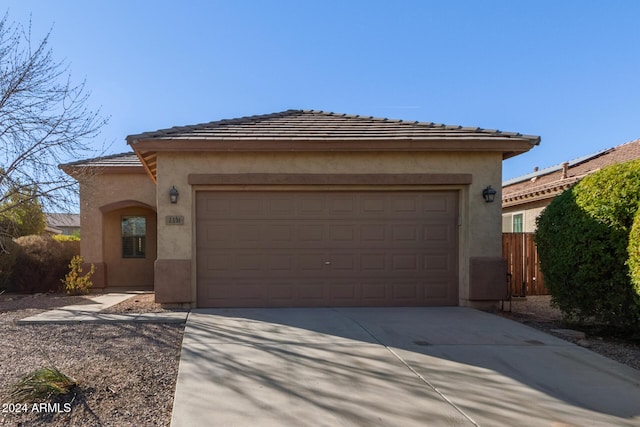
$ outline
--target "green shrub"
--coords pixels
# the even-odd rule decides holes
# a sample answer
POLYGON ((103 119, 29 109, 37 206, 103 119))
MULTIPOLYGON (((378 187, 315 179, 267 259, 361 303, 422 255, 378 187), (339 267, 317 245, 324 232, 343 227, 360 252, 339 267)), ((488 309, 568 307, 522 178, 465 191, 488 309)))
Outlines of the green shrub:
POLYGON ((72 295, 81 295, 89 293, 89 288, 93 286, 93 284, 90 279, 95 271, 95 266, 91 263, 90 271, 83 275, 82 274, 83 270, 82 268, 83 258, 77 254, 72 259, 69 265, 69 271, 62 282, 64 285, 66 293, 72 295))
POLYGON ((619 329, 630 330, 640 330, 640 307, 638 295, 631 282, 628 263, 629 232, 640 201, 640 160, 612 166, 586 177, 573 187, 554 199, 537 220, 536 240, 545 284, 552 296, 552 302, 569 317, 574 317, 580 320, 591 319, 619 329))
POLYGON ((64 374, 54 367, 48 367, 39 369, 29 374, 13 385, 10 395, 13 400, 18 403, 25 403, 40 402, 43 400, 48 400, 55 396, 64 395, 70 393, 77 384, 75 380, 64 374))
POLYGON ((39 235, 34 235, 17 238, 15 242, 21 246, 11 279, 11 290, 28 293, 54 291, 60 290, 60 280, 65 276, 69 262, 74 256, 79 254, 79 242, 58 242, 49 236, 39 235))
POLYGON ((630 276, 634 287, 635 294, 640 296, 640 205, 639 208, 636 212, 629 236, 629 241, 628 252, 629 256, 628 263, 630 276))
POLYGON ((20 248, 11 238, 0 238, 0 291, 8 289, 14 269, 20 248))

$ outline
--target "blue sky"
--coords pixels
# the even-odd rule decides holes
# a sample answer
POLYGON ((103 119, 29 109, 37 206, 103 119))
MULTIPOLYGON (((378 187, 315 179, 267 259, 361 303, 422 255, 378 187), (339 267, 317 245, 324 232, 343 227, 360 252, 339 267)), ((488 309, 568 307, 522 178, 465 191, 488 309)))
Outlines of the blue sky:
POLYGON ((112 117, 96 146, 111 142, 109 153, 129 151, 124 139, 127 135, 162 128, 299 108, 497 129, 542 136, 541 146, 503 163, 504 180, 531 172, 534 166, 546 167, 640 138, 640 2, 634 0, 428 1, 325 0, 321 1, 254 0, 204 1, 58 1, 4 0, 11 21, 26 23, 32 13, 33 35, 40 37, 53 26, 50 43, 56 58, 69 60, 74 80, 87 79, 92 105, 112 117))

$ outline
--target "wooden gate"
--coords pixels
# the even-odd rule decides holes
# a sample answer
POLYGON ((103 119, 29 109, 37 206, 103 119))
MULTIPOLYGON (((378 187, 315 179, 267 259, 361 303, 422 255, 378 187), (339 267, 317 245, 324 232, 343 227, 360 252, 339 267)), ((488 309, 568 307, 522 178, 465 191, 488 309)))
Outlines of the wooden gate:
POLYGON ((507 261, 507 269, 510 276, 511 295, 523 297, 529 295, 547 295, 548 292, 544 285, 544 281, 541 271, 533 233, 503 233, 502 242, 503 256, 507 261))

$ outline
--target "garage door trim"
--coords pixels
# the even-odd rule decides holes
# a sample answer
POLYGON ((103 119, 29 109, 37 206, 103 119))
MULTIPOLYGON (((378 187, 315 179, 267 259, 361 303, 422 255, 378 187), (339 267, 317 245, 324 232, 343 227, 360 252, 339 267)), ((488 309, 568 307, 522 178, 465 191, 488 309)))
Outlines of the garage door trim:
POLYGON ((450 174, 444 173, 404 174, 304 174, 262 173, 245 173, 243 174, 188 174, 188 181, 189 185, 364 185, 467 185, 472 183, 472 174, 450 174))
MULTIPOLYGON (((458 272, 460 255, 459 251, 460 245, 460 234, 458 229, 459 225, 458 219, 460 214, 460 193, 459 189, 422 189, 419 191, 425 195, 431 195, 446 192, 455 204, 455 210, 449 224, 455 234, 453 244, 455 244, 453 251, 455 275, 455 288, 451 285, 449 292, 455 291, 455 301, 450 299, 448 305, 453 305, 457 304, 459 288, 459 276, 460 272, 458 272)), ((203 263, 201 256, 204 256, 204 250, 200 253, 201 251, 198 247, 201 243, 196 243, 196 264, 195 269, 196 276, 195 280, 196 284, 196 293, 198 306, 206 306, 201 297, 201 292, 204 288, 201 289, 202 284, 200 270, 203 263)), ((353 192, 354 196, 366 193, 385 193, 388 195, 395 193, 415 193, 416 188, 406 187, 396 188, 392 190, 382 190, 373 186, 368 188, 369 191, 358 190, 353 192)), ((239 192, 237 196, 234 195, 232 199, 238 196, 242 197, 242 193, 267 194, 274 191, 242 191, 236 187, 235 191, 239 192)), ((344 191, 327 191, 325 188, 317 191, 324 194, 328 197, 335 197, 335 194, 344 194, 344 191), (334 194, 334 196, 329 195, 334 194)), ((212 191, 205 189, 197 189, 196 194, 198 195, 202 193, 221 194, 225 193, 229 195, 228 191, 222 192, 216 191, 212 191)), ((196 226, 196 236, 201 224, 197 214, 194 222, 196 226)), ((300 193, 305 193, 309 194, 314 192, 305 191, 300 193)), ((407 305, 416 305, 408 301, 407 305)), ((357 224, 361 221, 356 221, 352 224, 357 224)), ((332 304, 319 304, 324 306, 332 304)), ((319 219, 321 223, 325 219, 319 219)), ((199 211, 198 206, 195 211, 199 211)), ((334 250, 338 251, 339 247, 334 250)), ((379 304, 382 305, 390 305, 388 304, 379 304)), ((393 201, 393 198, 388 199, 393 201)), ((259 304, 256 306, 263 306, 259 304)))

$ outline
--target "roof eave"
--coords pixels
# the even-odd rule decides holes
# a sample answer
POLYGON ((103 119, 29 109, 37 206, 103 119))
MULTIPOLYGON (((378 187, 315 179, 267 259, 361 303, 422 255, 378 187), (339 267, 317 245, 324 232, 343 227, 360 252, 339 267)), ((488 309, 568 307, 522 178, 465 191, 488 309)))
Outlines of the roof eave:
POLYGON ((149 176, 156 182, 156 168, 157 152, 430 152, 501 152, 503 160, 526 152, 539 143, 541 138, 524 136, 520 137, 494 136, 484 138, 468 137, 405 139, 366 138, 360 139, 247 139, 175 139, 171 138, 151 139, 136 139, 128 136, 127 141, 142 163, 149 176))
POLYGON ((138 155, 142 151, 241 151, 386 151, 490 151, 501 152, 510 157, 528 151, 535 145, 527 138, 500 137, 479 138, 467 137, 456 137, 458 138, 418 139, 371 138, 337 139, 286 139, 282 138, 276 139, 159 139, 129 140, 129 144, 138 155))

